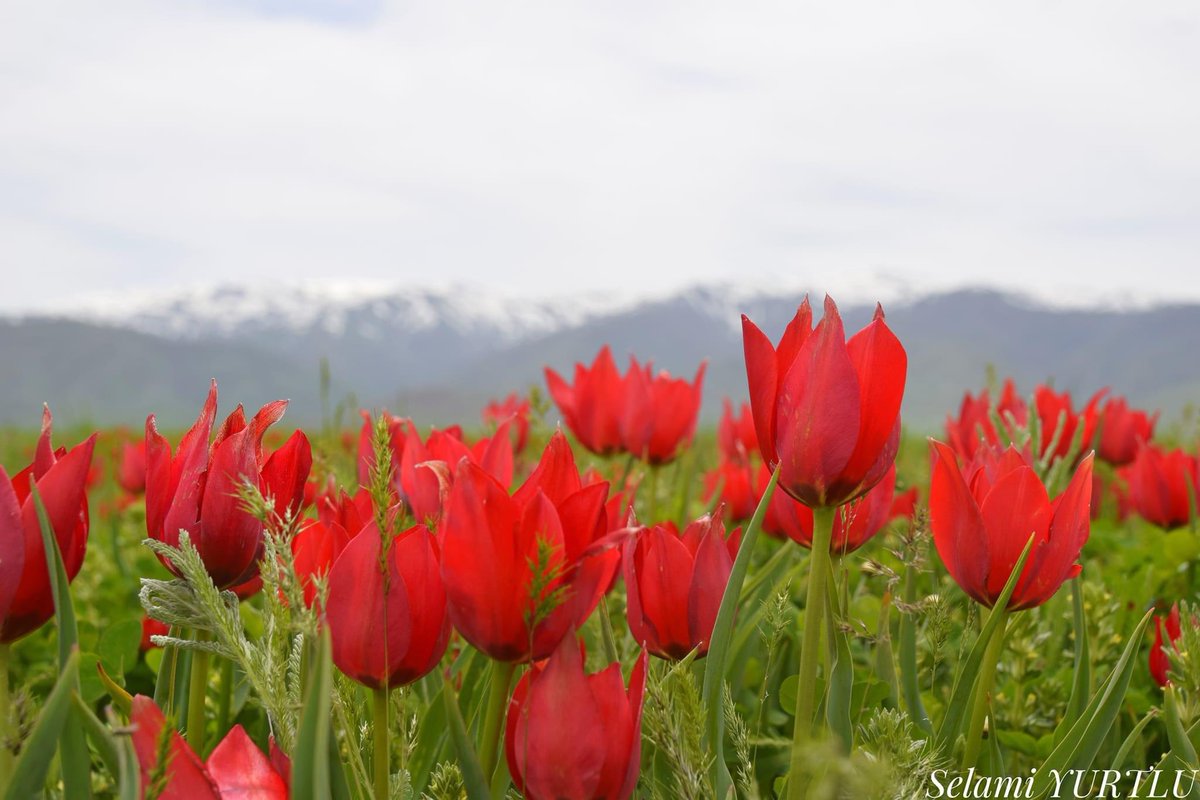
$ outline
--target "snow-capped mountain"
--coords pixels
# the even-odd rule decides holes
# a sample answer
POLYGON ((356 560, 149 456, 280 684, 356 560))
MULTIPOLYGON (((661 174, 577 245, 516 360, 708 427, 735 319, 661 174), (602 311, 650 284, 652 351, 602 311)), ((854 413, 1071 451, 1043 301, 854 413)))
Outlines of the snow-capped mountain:
MULTIPOLYGON (((37 316, 0 319, 0 374, 21 378, 0 382, 0 424, 30 424, 44 400, 64 419, 137 423, 153 410, 166 425, 180 425, 193 418, 209 378, 219 379, 222 400, 254 404, 281 397, 293 398, 289 419, 304 424, 320 418, 319 361, 326 359, 333 375, 333 399, 348 398, 343 408, 385 407, 427 422, 472 424, 486 398, 542 383, 545 365, 569 374, 574 361, 590 361, 601 344, 609 344, 619 360, 634 354, 676 374, 690 375, 707 359, 704 410, 710 420, 724 396, 745 397, 739 314, 746 313, 771 336, 779 335, 805 293, 802 286, 710 284, 656 297, 612 294, 533 299, 464 287, 406 288, 339 284, 197 289, 96 299, 37 316)), ((1061 308, 984 289, 912 297, 894 285, 837 294, 848 332, 868 322, 877 296, 883 296, 889 323, 909 353, 904 419, 916 428, 933 430, 966 390, 981 385, 987 364, 1015 377, 1024 389, 1053 376, 1057 385, 1088 394, 1103 385, 1170 414, 1200 396, 1192 349, 1200 337, 1200 305, 1155 306, 1148 309, 1061 308)))

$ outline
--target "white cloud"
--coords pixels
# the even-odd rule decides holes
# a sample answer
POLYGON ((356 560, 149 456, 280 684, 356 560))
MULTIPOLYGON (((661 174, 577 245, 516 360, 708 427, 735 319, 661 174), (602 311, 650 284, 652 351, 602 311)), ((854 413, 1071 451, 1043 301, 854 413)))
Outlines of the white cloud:
POLYGON ((1200 12, 1186 3, 1015 2, 987 7, 963 2, 798 4, 383 4, 378 8, 307 2, 308 16, 261 13, 248 6, 164 0, 6 4, 0 11, 0 228, 7 286, 0 307, 30 307, 93 291, 240 280, 359 278, 433 283, 457 280, 527 292, 618 287, 653 291, 702 278, 811 275, 835 288, 868 284, 881 274, 931 288, 967 283, 1010 284, 1058 298, 1095 292, 1200 297, 1194 262, 1200 239, 1200 110, 1193 98, 1200 53, 1194 46, 1200 12))

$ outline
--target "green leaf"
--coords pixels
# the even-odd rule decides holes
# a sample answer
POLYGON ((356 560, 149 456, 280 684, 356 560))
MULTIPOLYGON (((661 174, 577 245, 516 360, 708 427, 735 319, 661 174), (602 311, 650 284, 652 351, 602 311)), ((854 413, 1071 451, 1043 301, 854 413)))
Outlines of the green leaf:
POLYGON ((747 571, 766 511, 779 479, 779 470, 772 473, 761 499, 743 535, 717 614, 705 663, 702 691, 702 698, 707 716, 707 730, 709 745, 713 754, 712 778, 717 797, 724 797, 732 783, 724 757, 724 717, 722 701, 722 689, 728 664, 733 625, 747 571))
POLYGON ((443 675, 442 700, 449 726, 450 736, 458 755, 459 764, 469 800, 490 800, 490 790, 474 747, 467 732, 455 692, 448 679, 443 675))
MULTIPOLYGON (((827 644, 831 663, 826 698, 826 718, 830 728, 838 737, 847 752, 853 749, 853 724, 851 718, 851 705, 853 690, 853 662, 846 633, 839 625, 834 612, 833 592, 826 592, 825 605, 826 626, 828 631, 827 644)), ((836 584, 831 574, 829 586, 833 588, 836 584)))
POLYGON ((1031 535, 1013 569, 997 601, 956 678, 948 705, 936 738, 937 746, 944 752, 948 752, 963 726, 963 721, 971 704, 972 693, 986 650, 995 630, 1005 619, 1004 611, 1022 573, 1035 537, 1031 535))
POLYGON ((1061 773, 1067 769, 1087 769, 1091 764, 1102 743, 1110 732, 1122 705, 1134 667, 1134 656, 1138 651, 1153 613, 1151 608, 1143 617, 1128 640, 1125 648, 1112 671, 1077 721, 1050 754, 1034 776, 1029 796, 1042 797, 1051 787, 1053 769, 1061 773))
POLYGON ((71 697, 77 683, 78 673, 78 653, 71 653, 55 685, 42 708, 29 735, 23 743, 20 755, 16 762, 4 800, 25 800, 42 795, 48 772, 63 733, 71 706, 71 697))
POLYGON ((1085 706, 1091 690, 1089 645, 1082 593, 1081 579, 1077 577, 1071 581, 1072 587, 1074 649, 1074 676, 1070 698, 1063 718, 1055 732, 1055 745, 1059 742, 1079 718, 1085 706))
POLYGON ((296 744, 291 757, 292 767, 291 786, 294 800, 328 800, 332 797, 329 762, 330 758, 329 743, 331 728, 331 709, 333 689, 331 646, 328 629, 321 632, 305 698, 296 744))
MULTIPOLYGON (((70 585, 54 531, 35 481, 30 480, 30 495, 36 510, 54 600, 58 642, 60 676, 70 658, 75 657, 71 689, 80 691, 77 650, 78 628, 70 593, 70 585)), ((68 724, 62 728, 60 746, 60 764, 66 800, 88 800, 91 796, 91 760, 82 728, 68 724)))
MULTIPOLYGON (((932 734, 933 728, 921 698, 917 660, 916 633, 916 613, 910 610, 900 616, 898 637, 899 651, 900 686, 908 716, 917 727, 927 734, 932 734)), ((904 601, 911 610, 915 605, 917 598, 917 570, 911 565, 906 565, 902 591, 904 601)))
POLYGON ((440 685, 429 701, 422 716, 419 720, 416 738, 408 766, 414 796, 419 797, 424 792, 434 768, 440 758, 448 739, 447 732, 448 723, 442 695, 444 690, 440 685))

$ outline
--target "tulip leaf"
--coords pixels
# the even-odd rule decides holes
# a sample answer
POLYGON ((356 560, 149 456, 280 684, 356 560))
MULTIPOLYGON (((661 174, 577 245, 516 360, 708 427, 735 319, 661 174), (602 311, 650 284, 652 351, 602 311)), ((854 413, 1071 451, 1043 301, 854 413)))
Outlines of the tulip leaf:
POLYGON ((296 800, 330 800, 332 796, 331 786, 329 742, 331 729, 331 708, 333 688, 331 645, 328 629, 323 629, 317 645, 317 655, 312 666, 295 747, 291 756, 292 771, 291 782, 292 797, 296 800))
POLYGON ((1005 619, 1004 612, 1030 555, 1034 539, 1032 534, 1027 542, 990 614, 966 659, 956 676, 949 703, 935 739, 940 750, 948 751, 961 730, 964 718, 971 704, 972 691, 982 665, 985 651, 996 629, 1005 619))
MULTIPOLYGON (((853 724, 851 718, 851 710, 853 690, 853 663, 847 635, 838 622, 834 607, 834 592, 826 592, 824 605, 828 639, 827 643, 830 666, 826 697, 826 718, 830 728, 840 739, 846 752, 853 750, 853 724)), ((831 572, 829 586, 837 586, 831 572)))
POLYGON ((1130 732, 1118 750, 1109 768, 1120 770, 1123 766, 1134 746, 1140 739, 1142 733, 1152 719, 1156 718, 1160 712, 1153 707, 1134 727, 1130 732))
POLYGON ((420 797, 425 790, 435 765, 438 761, 447 740, 447 726, 446 710, 442 695, 445 690, 439 685, 425 707, 424 714, 419 718, 415 744, 407 765, 414 797, 420 797))
POLYGON ((722 699, 723 684, 728 666, 734 619, 739 604, 742 588, 766 511, 779 479, 779 470, 774 470, 755 511, 743 534, 717 614, 705 663, 702 691, 702 698, 707 716, 707 732, 710 749, 713 755, 712 775, 717 797, 724 797, 733 783, 724 756, 724 717, 722 699))
MULTIPOLYGON (((55 534, 43 501, 35 481, 30 480, 30 495, 36 510, 54 602, 59 654, 60 677, 68 662, 74 655, 75 663, 70 689, 80 692, 77 649, 78 641, 78 627, 71 597, 69 581, 55 534)), ((60 762, 66 800, 86 800, 91 797, 91 760, 83 730, 76 725, 66 725, 61 729, 60 762)))
POLYGON ((488 782, 485 777, 476 752, 467 731, 459 706, 456 694, 448 679, 443 674, 442 698, 451 738, 455 746, 468 800, 490 800, 491 795, 488 782))
POLYGON ((1080 718, 1056 746, 1035 774, 1028 796, 1041 798, 1050 788, 1054 769, 1061 773, 1068 769, 1088 769, 1104 740, 1110 732, 1124 701, 1133 670, 1134 658, 1140 646, 1153 613, 1152 608, 1144 616, 1128 640, 1125 648, 1110 674, 1084 710, 1080 718))
POLYGON ((5 800, 26 800, 31 797, 42 797, 47 775, 64 729, 68 727, 66 723, 71 706, 71 698, 78 681, 78 654, 72 652, 60 673, 58 680, 46 700, 28 736, 23 742, 20 755, 16 761, 5 796, 5 800))
POLYGON ((933 734, 933 728, 921 697, 917 664, 916 629, 916 616, 911 609, 916 605, 917 585, 917 570, 910 564, 905 566, 905 573, 902 591, 905 604, 910 609, 900 616, 898 639, 899 648, 900 686, 908 716, 919 729, 927 734, 933 734))
POLYGON ((1074 662, 1074 674, 1071 694, 1063 718, 1055 732, 1054 740, 1057 745, 1079 718, 1091 692, 1090 681, 1090 656, 1085 613, 1083 601, 1081 581, 1078 577, 1071 581, 1073 610, 1074 662))
POLYGON ((98 661, 95 666, 100 680, 106 689, 115 706, 124 714, 129 714, 132 707, 132 696, 109 676, 102 663, 98 661))
POLYGON ((110 775, 116 777, 120 775, 121 758, 116 738, 111 731, 94 713, 87 703, 76 693, 72 693, 72 713, 83 729, 110 775))
POLYGON ((1166 729, 1172 754, 1176 761, 1176 768, 1182 770, 1193 770, 1198 762, 1197 753, 1181 721, 1178 706, 1178 693, 1173 685, 1168 684, 1165 690, 1163 722, 1166 729))

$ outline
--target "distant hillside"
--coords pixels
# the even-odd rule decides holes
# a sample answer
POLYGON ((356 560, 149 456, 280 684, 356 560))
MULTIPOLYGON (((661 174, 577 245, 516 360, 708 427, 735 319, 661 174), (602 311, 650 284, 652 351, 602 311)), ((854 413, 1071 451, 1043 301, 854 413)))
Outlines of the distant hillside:
MULTIPOLYGON (((427 422, 476 421, 479 405, 488 398, 541 381, 544 364, 568 372, 575 360, 589 360, 603 343, 610 343, 622 364, 631 352, 668 370, 690 376, 703 358, 710 362, 705 385, 705 417, 713 419, 722 396, 745 397, 738 312, 746 312, 772 336, 778 336, 803 295, 739 291, 730 286, 708 286, 651 301, 495 302, 463 290, 343 297, 281 292, 267 300, 242 289, 224 289, 201 298, 178 297, 158 307, 75 314, 72 318, 30 317, 0 321, 0 417, 0 424, 33 425, 43 399, 65 420, 137 424, 152 410, 168 423, 181 424, 195 413, 209 377, 218 377, 225 409, 237 399, 250 405, 281 396, 293 399, 289 420, 307 424, 320 418, 318 361, 326 356, 332 365, 334 400, 352 391, 363 406, 385 406, 427 422)), ((1200 304, 1125 311, 1055 309, 991 291, 960 291, 888 305, 888 319, 911 357, 904 417, 911 428, 931 431, 958 402, 964 389, 981 385, 986 365, 1016 377, 1024 391, 1044 378, 1084 395, 1106 385, 1171 416, 1200 395, 1196 350, 1200 342, 1200 304)), ((842 310, 851 331, 868 321, 871 306, 847 304, 842 310)))

